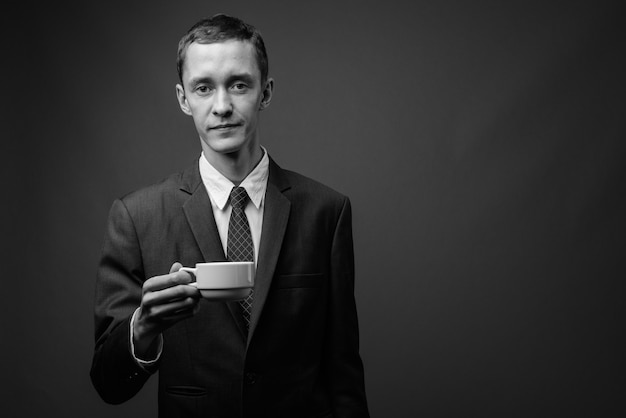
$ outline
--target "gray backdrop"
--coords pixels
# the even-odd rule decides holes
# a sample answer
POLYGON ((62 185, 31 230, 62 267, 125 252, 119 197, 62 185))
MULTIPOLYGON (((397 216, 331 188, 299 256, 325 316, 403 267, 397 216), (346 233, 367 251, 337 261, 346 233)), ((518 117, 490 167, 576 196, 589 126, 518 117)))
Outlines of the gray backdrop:
POLYGON ((271 74, 276 81, 273 103, 262 115, 261 139, 279 164, 315 178, 352 197, 362 352, 372 416, 381 417, 625 416, 624 341, 625 131, 624 26, 616 1, 488 1, 443 1, 274 2, 270 1, 108 2, 26 7, 21 15, 7 11, 8 31, 3 38, 5 95, 3 102, 3 265, 1 362, 3 381, 0 401, 3 416, 124 417, 156 416, 155 378, 136 398, 119 407, 105 405, 94 392, 88 377, 93 346, 92 310, 95 274, 107 213, 113 199, 184 168, 198 157, 200 145, 191 120, 180 112, 175 97, 177 39, 199 18, 221 12, 237 15, 261 28, 268 46, 271 74))

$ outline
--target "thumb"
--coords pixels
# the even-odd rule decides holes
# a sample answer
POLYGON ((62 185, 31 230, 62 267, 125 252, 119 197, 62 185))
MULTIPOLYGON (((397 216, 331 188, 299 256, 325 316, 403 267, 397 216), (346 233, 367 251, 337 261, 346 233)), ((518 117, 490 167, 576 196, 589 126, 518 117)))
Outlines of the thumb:
POLYGON ((178 271, 182 268, 182 264, 178 262, 174 262, 176 263, 173 263, 170 269, 170 274, 178 271))

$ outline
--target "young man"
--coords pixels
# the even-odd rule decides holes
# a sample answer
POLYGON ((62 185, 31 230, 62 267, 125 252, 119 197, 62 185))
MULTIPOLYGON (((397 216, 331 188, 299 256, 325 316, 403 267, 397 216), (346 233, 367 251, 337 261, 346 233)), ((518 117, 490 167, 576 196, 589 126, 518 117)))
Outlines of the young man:
POLYGON ((224 417, 368 417, 362 364, 358 349, 358 331, 354 292, 354 275, 350 201, 345 196, 301 175, 281 169, 261 146, 257 126, 259 113, 271 103, 274 81, 268 77, 267 56, 262 38, 254 28, 233 17, 217 15, 195 24, 179 42, 177 96, 182 111, 192 117, 201 141, 202 152, 198 163, 162 182, 116 200, 111 209, 97 280, 95 312, 96 345, 91 373, 93 384, 106 402, 121 403, 135 395, 153 372, 159 371, 159 417, 217 416, 224 417), (234 260, 240 257, 232 247, 231 222, 236 215, 245 227, 249 260, 257 263, 253 296, 243 301, 216 302, 203 299, 192 283, 193 277, 179 268, 202 262, 234 260), (233 208, 240 199, 243 203, 242 209, 233 208))

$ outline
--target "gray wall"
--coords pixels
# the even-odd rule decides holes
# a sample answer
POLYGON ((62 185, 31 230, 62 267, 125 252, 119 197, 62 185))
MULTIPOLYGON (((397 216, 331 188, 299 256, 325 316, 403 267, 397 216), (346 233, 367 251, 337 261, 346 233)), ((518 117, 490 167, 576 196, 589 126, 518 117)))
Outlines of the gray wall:
POLYGON ((113 199, 188 166, 199 154, 199 142, 190 119, 179 111, 175 98, 175 55, 178 39, 196 19, 219 12, 237 15, 259 27, 265 36, 276 86, 272 105, 262 116, 262 142, 283 167, 297 170, 348 194, 353 202, 362 352, 373 417, 527 416, 605 416, 626 410, 624 368, 625 137, 624 28, 615 1, 469 2, 444 0, 415 2, 249 2, 125 2, 36 7, 12 18, 9 36, 5 36, 3 126, 3 288, 1 361, 3 416, 59 416, 124 417, 155 416, 155 378, 129 403, 112 408, 99 400, 88 379, 93 343, 92 311, 95 273, 108 209, 113 199))

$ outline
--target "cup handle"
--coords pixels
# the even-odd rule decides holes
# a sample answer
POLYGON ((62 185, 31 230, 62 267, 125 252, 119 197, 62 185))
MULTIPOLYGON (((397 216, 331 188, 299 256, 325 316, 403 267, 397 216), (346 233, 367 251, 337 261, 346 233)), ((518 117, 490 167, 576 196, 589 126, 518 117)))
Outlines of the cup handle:
POLYGON ((187 267, 182 267, 178 270, 181 271, 185 271, 191 273, 192 273, 195 277, 197 268, 187 267))
MULTIPOLYGON (((194 275, 195 278, 196 276, 196 274, 197 268, 186 267, 182 267, 178 270, 181 271, 185 271, 190 273, 194 275)), ((193 286, 197 288, 197 281, 195 282, 188 283, 188 285, 193 286)))

